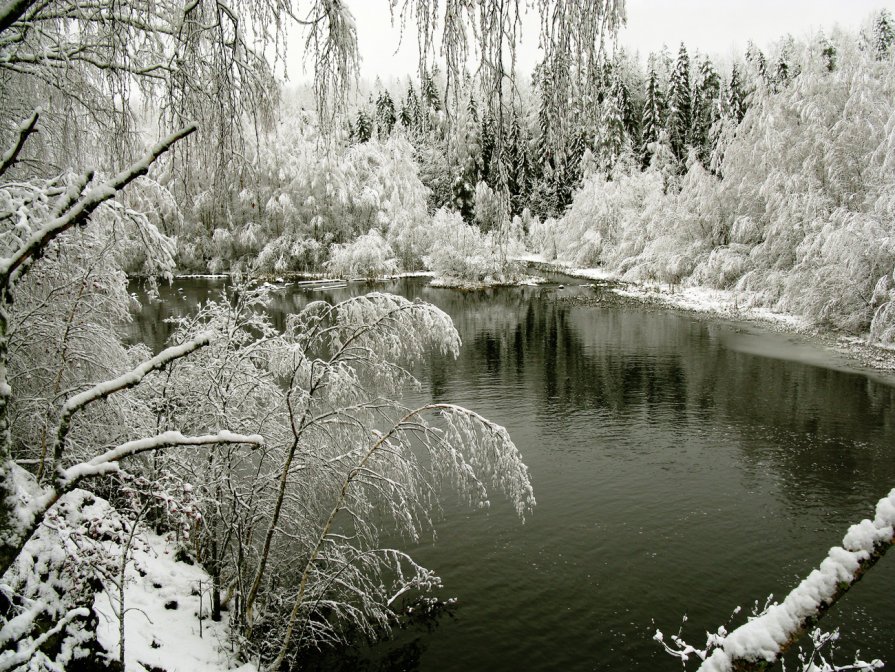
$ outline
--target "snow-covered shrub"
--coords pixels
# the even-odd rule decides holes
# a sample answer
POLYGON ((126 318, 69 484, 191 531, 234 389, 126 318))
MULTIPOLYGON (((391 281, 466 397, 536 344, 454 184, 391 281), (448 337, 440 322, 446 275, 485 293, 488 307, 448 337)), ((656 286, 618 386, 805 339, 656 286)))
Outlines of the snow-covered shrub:
POLYGON ((656 205, 662 202, 663 194, 662 177, 658 172, 633 170, 614 174, 610 180, 605 174, 598 172, 585 179, 564 217, 557 223, 555 237, 558 257, 581 267, 607 266, 616 269, 620 260, 637 255, 648 238, 648 234, 658 223, 652 220, 658 215, 656 205))
POLYGON ((339 277, 348 278, 362 277, 368 279, 373 279, 397 273, 398 265, 391 247, 376 229, 371 229, 368 233, 359 237, 353 242, 340 245, 333 245, 330 250, 330 259, 325 265, 328 272, 339 277))
POLYGON ((487 233, 497 228, 500 223, 500 211, 498 198, 493 189, 484 181, 479 181, 475 186, 474 209, 475 221, 477 222, 481 231, 487 233))
POLYGON ((854 333, 865 331, 870 325, 873 315, 873 298, 878 279, 895 265, 895 237, 880 223, 868 217, 838 207, 827 222, 813 224, 796 250, 796 263, 788 275, 779 307, 790 312, 805 315, 815 322, 854 333))
POLYGON ((449 484, 474 505, 486 506, 491 489, 503 489, 522 513, 534 503, 526 473, 504 430, 459 407, 440 405, 410 413, 396 400, 403 387, 416 383, 411 371, 431 347, 447 354, 456 354, 460 339, 449 317, 435 306, 382 293, 353 298, 338 304, 316 301, 290 316, 282 334, 274 330, 263 306, 274 299, 267 288, 244 289, 202 307, 198 315, 181 319, 177 339, 199 331, 217 334, 212 344, 172 367, 169 378, 156 381, 156 393, 164 390, 168 422, 197 429, 226 420, 237 429, 254 427, 268 439, 263 449, 202 455, 165 455, 164 468, 194 482, 203 509, 205 562, 216 581, 213 592, 232 584, 240 597, 233 602, 234 618, 248 626, 240 643, 252 658, 261 655, 268 663, 278 652, 291 660, 303 649, 344 641, 362 634, 378 638, 394 624, 397 597, 408 591, 424 591, 438 584, 437 577, 400 550, 381 546, 379 521, 385 516, 409 539, 417 539, 431 521, 434 488, 449 484), (224 533, 247 527, 259 530, 250 538, 224 533), (334 528, 333 521, 344 509, 352 512, 334 528), (438 431, 418 431, 434 422, 438 431))
POLYGON ((556 238, 557 220, 549 218, 542 222, 539 218, 535 217, 528 226, 527 247, 531 250, 544 256, 545 259, 552 260, 557 258, 557 249, 556 238))
POLYGON ((441 209, 435 213, 431 227, 432 248, 424 258, 425 267, 435 272, 438 279, 449 284, 488 284, 511 282, 519 276, 517 264, 508 260, 507 240, 499 241, 495 233, 483 234, 477 226, 466 224, 459 213, 441 209))
POLYGON ((375 139, 354 145, 330 145, 327 152, 319 151, 320 137, 312 125, 293 119, 285 119, 271 135, 264 138, 259 149, 260 177, 254 200, 265 205, 264 225, 254 233, 261 249, 257 269, 268 271, 320 271, 332 246, 348 244, 375 228, 391 246, 400 267, 408 269, 420 268, 422 255, 429 251, 425 227, 429 219, 427 207, 428 191, 419 178, 412 147, 405 139, 397 135, 381 141, 375 139))
POLYGON ((732 288, 753 266, 749 255, 750 250, 749 246, 741 244, 731 244, 731 245, 714 248, 692 271, 692 281, 697 285, 722 289, 732 288))

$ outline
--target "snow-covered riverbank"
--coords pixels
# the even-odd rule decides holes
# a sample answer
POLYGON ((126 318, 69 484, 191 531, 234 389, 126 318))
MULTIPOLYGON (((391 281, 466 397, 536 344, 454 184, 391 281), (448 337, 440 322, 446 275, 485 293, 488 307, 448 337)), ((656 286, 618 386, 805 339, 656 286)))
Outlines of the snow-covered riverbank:
POLYGON ((630 283, 619 280, 616 274, 601 268, 580 268, 559 260, 548 261, 542 255, 528 254, 516 258, 539 271, 558 273, 572 277, 614 284, 609 290, 620 296, 645 303, 732 320, 758 324, 773 331, 800 334, 841 357, 847 358, 853 369, 895 372, 895 352, 892 348, 869 343, 865 337, 836 333, 818 328, 803 317, 750 304, 749 298, 738 292, 700 287, 674 287, 659 283, 644 285, 630 283))

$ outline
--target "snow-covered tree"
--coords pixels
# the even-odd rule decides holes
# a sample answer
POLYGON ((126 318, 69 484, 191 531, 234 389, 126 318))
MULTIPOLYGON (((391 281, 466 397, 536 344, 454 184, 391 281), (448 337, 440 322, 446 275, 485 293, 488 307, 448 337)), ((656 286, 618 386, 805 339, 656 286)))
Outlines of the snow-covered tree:
POLYGON ((738 65, 735 62, 732 67, 730 80, 727 89, 726 110, 728 115, 737 123, 741 122, 745 114, 747 106, 746 98, 746 94, 738 65))
POLYGON ((668 113, 666 124, 671 148, 679 162, 683 162, 686 157, 691 140, 693 109, 690 68, 690 60, 685 45, 681 43, 671 76, 669 84, 668 97, 668 113))
POLYGON ((892 45, 895 44, 895 28, 891 15, 888 10, 882 9, 874 19, 872 38, 873 42, 872 46, 875 57, 879 60, 885 60, 890 54, 892 49, 892 45))
POLYGON ((699 71, 699 78, 694 84, 692 141, 700 161, 708 167, 714 144, 712 134, 712 130, 720 120, 722 111, 720 79, 709 58, 705 57, 700 60, 699 71))
POLYGON ((646 94, 643 110, 641 126, 642 130, 642 153, 647 166, 654 151, 649 147, 658 142, 665 124, 665 102, 654 63, 654 58, 650 56, 646 94))
POLYGON ((379 93, 376 102, 376 124, 380 139, 384 140, 390 135, 397 121, 395 106, 390 94, 383 88, 379 93))

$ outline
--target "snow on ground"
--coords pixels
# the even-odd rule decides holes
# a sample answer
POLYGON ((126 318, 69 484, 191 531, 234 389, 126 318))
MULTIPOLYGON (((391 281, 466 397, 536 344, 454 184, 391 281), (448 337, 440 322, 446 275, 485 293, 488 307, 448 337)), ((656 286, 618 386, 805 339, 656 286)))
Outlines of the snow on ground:
MULTIPOLYGON (((128 579, 125 601, 125 655, 127 672, 150 672, 153 668, 171 672, 217 672, 234 669, 240 672, 257 672, 257 668, 250 664, 235 668, 227 639, 226 613, 222 622, 215 623, 208 617, 210 577, 198 564, 190 565, 174 559, 176 547, 162 536, 145 531, 139 536, 146 544, 135 544, 133 559, 127 569, 128 579), (200 594, 202 599, 201 611, 203 618, 200 625, 200 594)), ((93 608, 99 619, 97 638, 113 659, 118 657, 119 623, 116 614, 117 594, 111 600, 107 592, 97 594, 93 608)))
POLYGON ((558 260, 548 261, 542 254, 525 253, 527 254, 514 255, 511 259, 515 261, 519 261, 533 266, 579 278, 594 280, 614 280, 618 277, 613 273, 605 269, 599 268, 576 268, 569 262, 558 260))
POLYGON ((519 261, 548 270, 578 278, 600 281, 614 281, 620 284, 611 290, 620 295, 641 300, 656 302, 680 309, 714 314, 741 319, 775 323, 788 330, 795 331, 810 331, 810 324, 802 318, 794 315, 773 311, 764 307, 749 306, 744 300, 743 295, 736 292, 699 287, 673 287, 660 284, 638 285, 621 281, 616 274, 603 268, 586 268, 574 267, 571 263, 558 260, 547 261, 541 254, 529 254, 516 257, 519 261))
MULTIPOLYGON (((742 295, 735 292, 701 287, 685 287, 672 289, 667 286, 626 285, 613 289, 619 295, 654 301, 685 310, 715 314, 736 319, 754 320, 776 324, 788 330, 802 332, 811 330, 810 324, 803 318, 791 314, 774 311, 765 307, 750 306, 744 302, 742 295)), ((586 273, 594 269, 581 269, 586 273)))

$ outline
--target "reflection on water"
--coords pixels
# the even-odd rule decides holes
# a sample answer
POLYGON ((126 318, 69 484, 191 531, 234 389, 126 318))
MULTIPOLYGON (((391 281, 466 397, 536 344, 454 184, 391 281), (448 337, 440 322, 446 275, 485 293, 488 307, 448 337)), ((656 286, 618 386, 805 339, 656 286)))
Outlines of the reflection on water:
MULTIPOLYGON (((421 280, 403 280, 375 288, 432 301, 451 315, 465 343, 458 361, 435 355, 419 373, 425 389, 414 401, 451 401, 469 406, 507 427, 530 467, 539 506, 524 526, 499 502, 488 512, 471 512, 447 502, 436 540, 410 549, 417 559, 441 573, 448 595, 459 597, 457 612, 434 628, 407 628, 391 642, 321 662, 321 669, 503 670, 679 669, 679 663, 661 654, 651 638, 656 627, 675 633, 685 613, 690 621, 683 634, 698 643, 704 630, 722 625, 736 605, 747 607, 771 593, 782 596, 838 542, 849 524, 870 514, 877 499, 895 485, 893 455, 895 387, 841 369, 828 353, 794 338, 743 332, 741 327, 672 312, 563 301, 561 296, 595 293, 591 287, 523 287, 469 293, 433 288, 421 280)), ((895 573, 895 562, 884 561, 848 595, 826 624, 842 626, 845 651, 859 647, 866 655, 895 661, 895 620, 888 595, 895 573)), ((159 349, 165 334, 164 318, 188 309, 221 285, 191 280, 163 290, 165 304, 146 305, 133 330, 159 349)), ((293 287, 277 293, 271 311, 277 323, 312 299, 338 300, 369 288, 353 284, 341 290, 319 293, 293 287)))

